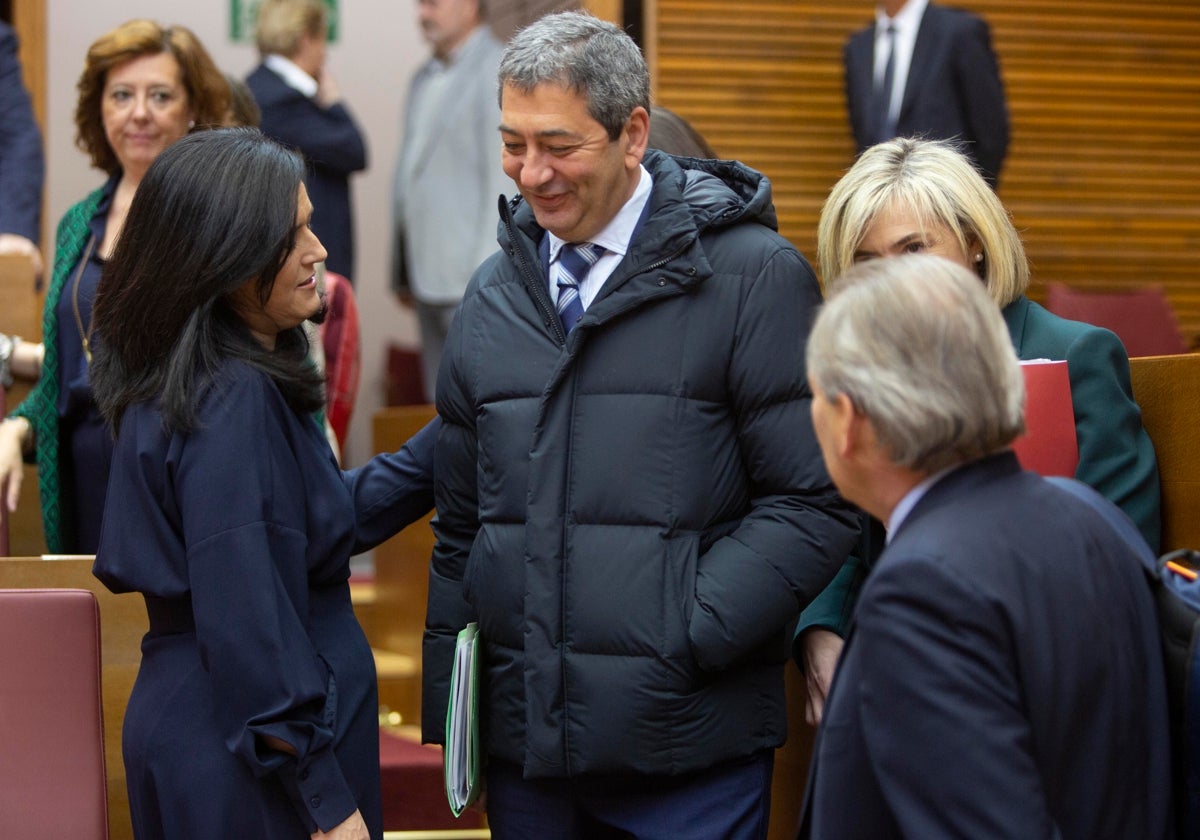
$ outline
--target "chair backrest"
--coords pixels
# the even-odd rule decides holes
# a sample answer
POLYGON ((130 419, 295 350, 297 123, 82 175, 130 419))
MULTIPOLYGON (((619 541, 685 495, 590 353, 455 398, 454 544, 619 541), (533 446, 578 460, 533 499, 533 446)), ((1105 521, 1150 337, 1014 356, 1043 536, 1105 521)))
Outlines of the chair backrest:
POLYGON ((386 406, 422 406, 427 403, 420 350, 401 346, 391 342, 386 349, 386 406))
POLYGON ((40 325, 41 303, 36 291, 33 263, 27 255, 0 255, 0 299, 5 303, 0 309, 0 332, 18 335, 31 340, 37 338, 40 325))
POLYGON ((1162 502, 1162 552, 1183 548, 1200 548, 1200 422, 1196 421, 1197 396, 1200 392, 1200 353, 1130 359, 1130 369, 1133 394, 1142 411, 1142 422, 1154 446, 1159 472, 1162 502))
POLYGON ((70 838, 74 840, 107 840, 107 800, 100 679, 100 619, 96 597, 90 591, 70 589, 0 589, 0 837, 27 838, 70 838))
MULTIPOLYGON (((0 333, 19 336, 28 341, 39 340, 41 332, 41 299, 36 292, 35 277, 32 260, 26 255, 7 254, 0 256, 0 333)), ((27 465, 18 513, 11 517, 0 504, 0 556, 8 556, 14 551, 28 553, 44 550, 44 543, 35 468, 27 465)), ((29 392, 32 383, 18 379, 3 395, 7 406, 0 406, 0 417, 6 416, 7 410, 19 404, 29 392)))
MULTIPOLYGON (((0 557, 9 556, 8 512, 7 506, 4 502, 7 492, 7 482, 0 482, 0 557)), ((7 415, 6 405, 6 392, 4 386, 0 383, 0 419, 7 415)))
POLYGON ((1148 286, 1132 290, 1112 293, 1086 292, 1070 288, 1063 284, 1051 282, 1047 287, 1046 308, 1053 313, 1067 319, 1085 322, 1111 330, 1121 339, 1129 356, 1151 356, 1184 353, 1187 349, 1176 315, 1160 286, 1148 286))

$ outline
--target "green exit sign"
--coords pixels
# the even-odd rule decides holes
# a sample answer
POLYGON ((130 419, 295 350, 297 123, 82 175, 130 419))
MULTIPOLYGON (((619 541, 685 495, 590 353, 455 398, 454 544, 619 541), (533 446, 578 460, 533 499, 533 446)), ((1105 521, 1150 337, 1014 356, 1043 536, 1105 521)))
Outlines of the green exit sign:
MULTIPOLYGON (((230 0, 230 39, 236 43, 253 43, 257 17, 258 0, 230 0)), ((332 44, 338 42, 339 20, 338 0, 323 0, 329 12, 328 17, 329 26, 328 35, 328 41, 332 44)))

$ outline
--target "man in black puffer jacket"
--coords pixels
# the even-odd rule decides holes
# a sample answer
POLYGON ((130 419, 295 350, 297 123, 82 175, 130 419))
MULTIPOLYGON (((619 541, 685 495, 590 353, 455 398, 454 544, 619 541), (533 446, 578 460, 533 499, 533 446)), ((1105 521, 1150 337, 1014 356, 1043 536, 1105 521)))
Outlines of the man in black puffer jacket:
POLYGON ((437 449, 437 507, 424 654, 424 738, 441 742, 456 631, 475 619, 486 642, 484 703, 489 821, 494 838, 765 838, 773 752, 785 739, 783 673, 790 625, 845 561, 856 536, 856 518, 830 482, 812 431, 803 347, 821 293, 807 261, 778 233, 767 179, 736 162, 681 160, 647 149, 649 82, 641 52, 620 29, 584 14, 565 13, 542 18, 509 42, 500 70, 504 168, 522 195, 500 206, 500 249, 476 271, 449 333, 437 384, 437 408, 445 423, 437 449), (572 262, 572 251, 587 242, 600 247, 593 265, 572 262))

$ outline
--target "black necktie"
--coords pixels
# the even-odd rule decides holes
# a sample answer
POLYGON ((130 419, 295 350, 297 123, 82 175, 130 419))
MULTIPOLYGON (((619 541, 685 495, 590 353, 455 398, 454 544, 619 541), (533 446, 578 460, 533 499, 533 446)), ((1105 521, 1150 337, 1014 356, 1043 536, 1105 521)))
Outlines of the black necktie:
POLYGON ((882 142, 892 139, 895 135, 895 125, 890 116, 892 93, 895 71, 896 37, 895 25, 889 24, 885 36, 886 40, 887 58, 881 83, 875 88, 875 142, 882 142))

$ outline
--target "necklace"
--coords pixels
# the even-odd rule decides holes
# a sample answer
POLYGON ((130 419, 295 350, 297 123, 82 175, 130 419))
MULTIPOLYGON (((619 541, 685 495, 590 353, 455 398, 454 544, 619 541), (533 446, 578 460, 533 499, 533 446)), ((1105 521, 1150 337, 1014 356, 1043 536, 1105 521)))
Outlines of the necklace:
POLYGON ((83 273, 95 248, 96 237, 93 233, 89 239, 81 260, 75 273, 72 295, 72 303, 74 315, 87 365, 91 365, 92 357, 90 346, 92 333, 94 326, 94 318, 89 318, 89 323, 86 332, 83 324, 79 306, 79 289, 83 273))

